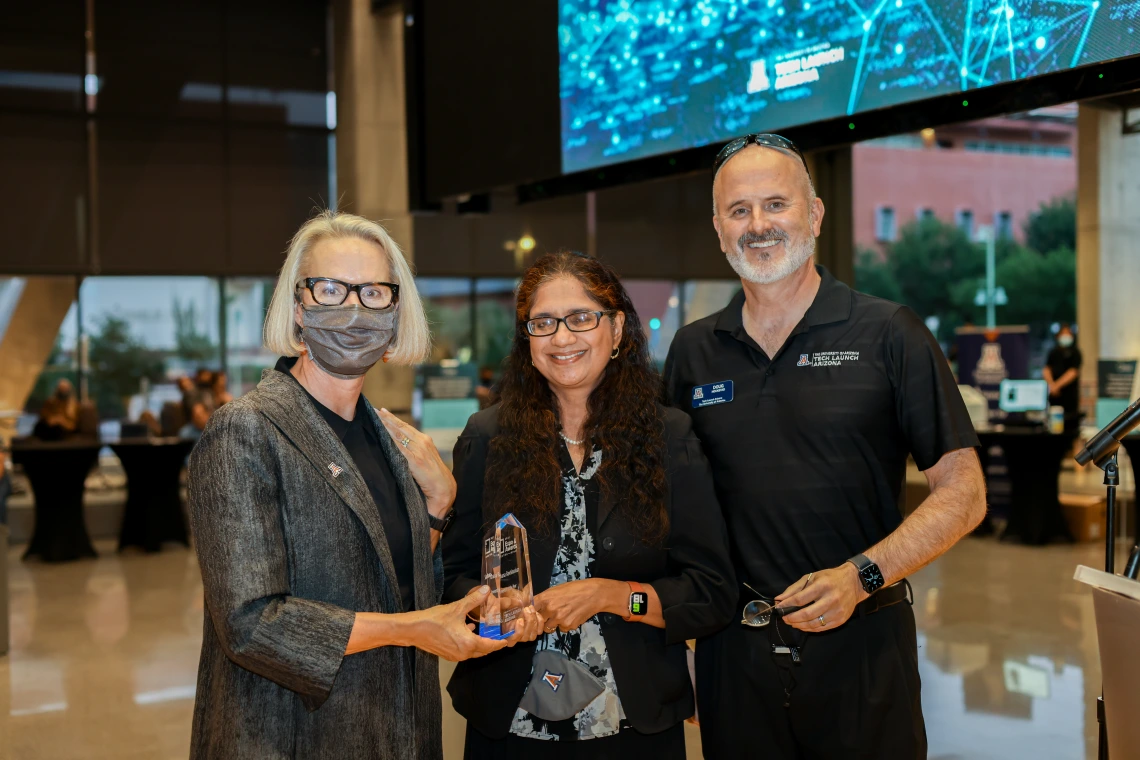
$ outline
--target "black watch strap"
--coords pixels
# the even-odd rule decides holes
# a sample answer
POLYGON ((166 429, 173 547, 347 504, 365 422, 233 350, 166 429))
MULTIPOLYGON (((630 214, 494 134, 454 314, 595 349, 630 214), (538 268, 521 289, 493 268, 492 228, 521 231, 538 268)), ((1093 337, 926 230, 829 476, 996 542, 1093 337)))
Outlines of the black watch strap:
POLYGON ((428 518, 431 529, 444 533, 451 523, 455 513, 455 509, 450 509, 443 518, 434 517, 429 511, 428 518))
POLYGON ((884 585, 885 580, 878 566, 863 554, 858 554, 848 560, 857 569, 862 587, 866 593, 872 594, 878 591, 884 585))

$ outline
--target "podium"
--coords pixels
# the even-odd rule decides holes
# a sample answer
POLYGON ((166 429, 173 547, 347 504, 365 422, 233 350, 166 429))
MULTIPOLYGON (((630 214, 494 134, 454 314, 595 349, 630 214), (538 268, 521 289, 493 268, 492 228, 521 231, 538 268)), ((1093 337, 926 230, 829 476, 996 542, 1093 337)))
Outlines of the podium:
POLYGON ((1140 721, 1135 720, 1140 711, 1140 588, 1140 582, 1079 565, 1073 578, 1092 587, 1102 674, 1105 716, 1108 741, 1108 755, 1112 760, 1140 757, 1140 721))

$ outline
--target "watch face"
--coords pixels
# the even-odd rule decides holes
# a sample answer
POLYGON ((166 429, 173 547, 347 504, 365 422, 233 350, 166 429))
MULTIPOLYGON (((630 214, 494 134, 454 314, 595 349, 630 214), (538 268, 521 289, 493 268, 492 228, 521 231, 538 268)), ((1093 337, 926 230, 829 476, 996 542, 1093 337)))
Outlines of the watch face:
POLYGON ((860 577, 864 590, 868 593, 873 593, 883 586, 884 579, 877 565, 872 564, 860 571, 860 577))
POLYGON ((644 615, 647 613, 648 601, 648 595, 643 592, 632 592, 630 598, 629 610, 632 615, 644 615))

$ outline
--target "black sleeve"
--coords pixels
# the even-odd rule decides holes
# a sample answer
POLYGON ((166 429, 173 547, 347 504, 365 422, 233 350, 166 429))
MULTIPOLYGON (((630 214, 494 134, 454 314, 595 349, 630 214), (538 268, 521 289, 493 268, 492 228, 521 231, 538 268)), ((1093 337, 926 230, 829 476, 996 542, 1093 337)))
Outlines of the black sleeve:
POLYGON ((1071 360, 1069 368, 1078 370, 1079 372, 1082 366, 1083 357, 1079 349, 1074 348, 1070 354, 1071 360))
POLYGON ((444 578, 443 602, 450 602, 461 598, 481 583, 481 547, 483 531, 482 502, 489 439, 479 431, 474 421, 470 421, 453 448, 453 472, 457 485, 457 494, 454 506, 455 514, 451 524, 440 542, 443 556, 444 578))
POLYGON ((665 621, 666 642, 670 644, 708 635, 721 629, 729 622, 734 612, 738 596, 725 522, 714 489, 711 470, 686 417, 686 435, 670 441, 671 522, 667 564, 670 575, 650 583, 659 597, 665 621))
POLYGON ((946 453, 980 445, 947 360, 933 336, 915 312, 904 306, 897 311, 890 321, 886 343, 888 365, 894 390, 897 419, 919 469, 924 471, 935 465, 946 453))
POLYGON ((666 406, 686 410, 684 402, 686 393, 684 385, 684 381, 681 377, 678 365, 679 341, 675 339, 670 346, 663 369, 663 375, 664 397, 661 402, 666 406))

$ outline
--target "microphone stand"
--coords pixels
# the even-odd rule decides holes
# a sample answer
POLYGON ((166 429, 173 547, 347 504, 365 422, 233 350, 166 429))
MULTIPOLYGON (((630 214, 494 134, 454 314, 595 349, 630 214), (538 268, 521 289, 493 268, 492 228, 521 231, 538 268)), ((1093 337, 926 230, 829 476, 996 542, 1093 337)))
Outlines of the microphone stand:
MULTIPOLYGON (((1105 573, 1114 574, 1116 529, 1116 493, 1119 483, 1118 460, 1118 449, 1113 449, 1111 455, 1095 463, 1104 471, 1103 483, 1106 488, 1106 526, 1105 573)), ((1102 687, 1102 693, 1097 699, 1098 741, 1098 760, 1108 760, 1108 746, 1105 707, 1102 687)))
MULTIPOLYGON (((1106 532, 1105 573, 1114 574, 1116 529, 1116 490, 1119 483, 1117 454, 1123 438, 1140 425, 1140 399, 1134 401, 1110 423, 1093 436, 1075 458, 1077 463, 1083 466, 1092 461, 1105 472, 1103 483, 1106 487, 1106 532)), ((1108 747, 1103 689, 1097 703, 1097 712, 1099 727, 1099 760, 1108 760, 1108 747)))

